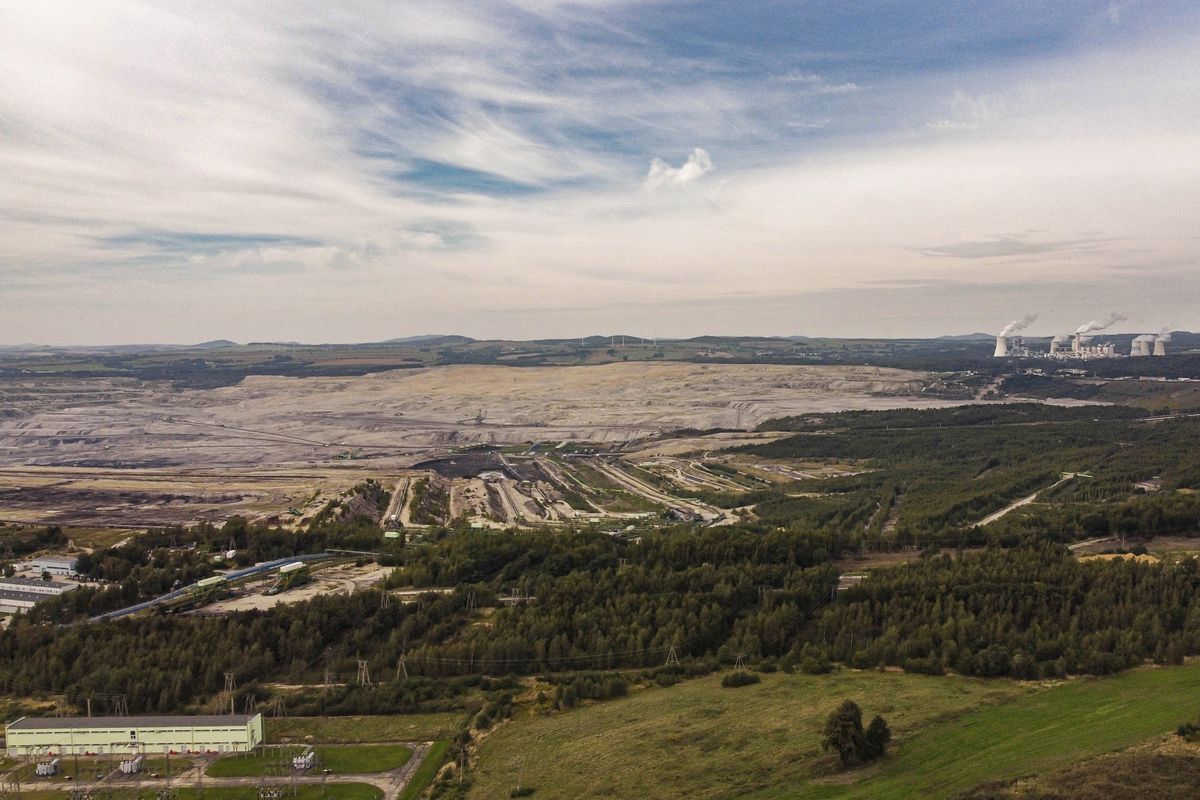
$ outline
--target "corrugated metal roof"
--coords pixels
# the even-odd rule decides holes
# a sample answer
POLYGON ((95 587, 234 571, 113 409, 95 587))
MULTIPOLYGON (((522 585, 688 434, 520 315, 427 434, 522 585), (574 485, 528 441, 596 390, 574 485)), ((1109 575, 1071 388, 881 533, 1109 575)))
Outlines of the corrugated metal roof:
POLYGON ((68 589, 75 588, 77 584, 65 581, 59 581, 51 580, 47 581, 40 578, 31 578, 14 576, 12 577, 0 578, 0 584, 10 584, 16 586, 32 586, 47 587, 57 589, 68 589))
POLYGON ((7 599, 39 602, 50 599, 53 596, 41 593, 28 592, 5 589, 0 589, 0 599, 7 599))
POLYGON ((127 728, 131 729, 160 728, 196 728, 237 727, 244 726, 258 714, 254 715, 208 715, 190 716, 184 715, 112 717, 79 717, 23 718, 7 726, 7 730, 54 730, 127 728))

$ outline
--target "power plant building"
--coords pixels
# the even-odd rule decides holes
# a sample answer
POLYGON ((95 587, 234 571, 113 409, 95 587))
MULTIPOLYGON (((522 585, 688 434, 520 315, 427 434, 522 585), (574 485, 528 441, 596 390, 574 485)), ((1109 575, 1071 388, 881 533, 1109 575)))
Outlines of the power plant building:
MULTIPOLYGON (((1123 348, 1119 353, 1116 345, 1110 342, 1093 343, 1091 336, 1078 332, 1071 336, 1055 336, 1050 341, 1048 350, 1034 350, 1022 336, 1000 335, 995 338, 994 358, 1050 358, 1059 360, 1113 358, 1124 354, 1123 348)), ((1145 334, 1137 336, 1130 343, 1129 357, 1165 357, 1167 353, 1167 343, 1171 337, 1165 331, 1161 335, 1145 334)))
POLYGON ((76 755, 184 754, 237 753, 253 751, 263 740, 262 714, 249 715, 34 718, 21 718, 5 727, 6 753, 16 757, 76 755))

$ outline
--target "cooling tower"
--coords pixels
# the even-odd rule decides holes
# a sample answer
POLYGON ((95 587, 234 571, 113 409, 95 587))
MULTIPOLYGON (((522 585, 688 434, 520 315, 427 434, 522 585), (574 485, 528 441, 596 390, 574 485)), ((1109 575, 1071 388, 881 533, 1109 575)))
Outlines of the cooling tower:
POLYGON ((1166 356, 1166 343, 1165 339, 1161 337, 1157 337, 1154 343, 1153 352, 1153 356, 1166 356))
POLYGON ((1008 357, 1008 345, 1007 338, 999 335, 996 339, 996 345, 994 355, 994 357, 999 358, 1008 357))

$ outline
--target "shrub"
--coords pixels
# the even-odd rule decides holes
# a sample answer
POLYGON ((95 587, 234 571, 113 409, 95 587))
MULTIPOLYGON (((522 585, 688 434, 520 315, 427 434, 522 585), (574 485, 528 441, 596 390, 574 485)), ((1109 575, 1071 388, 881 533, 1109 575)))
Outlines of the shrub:
POLYGON ((741 670, 728 673, 722 678, 721 685, 725 688, 735 688, 759 683, 761 679, 758 675, 741 670))

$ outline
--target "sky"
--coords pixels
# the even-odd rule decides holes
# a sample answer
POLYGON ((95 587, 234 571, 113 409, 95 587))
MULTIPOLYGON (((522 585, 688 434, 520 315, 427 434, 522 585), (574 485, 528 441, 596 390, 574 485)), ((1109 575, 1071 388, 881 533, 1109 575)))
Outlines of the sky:
POLYGON ((1200 329, 1200 4, 1189 0, 975 0, 664 2, 581 1, 171 2, 0 0, 0 343, 94 344, 207 340, 353 342, 435 333, 522 339, 621 333, 663 338, 702 335, 930 336, 1000 330, 1011 320, 1038 315, 1026 332, 1050 336, 1114 312, 1126 317, 1114 330, 1200 329))

